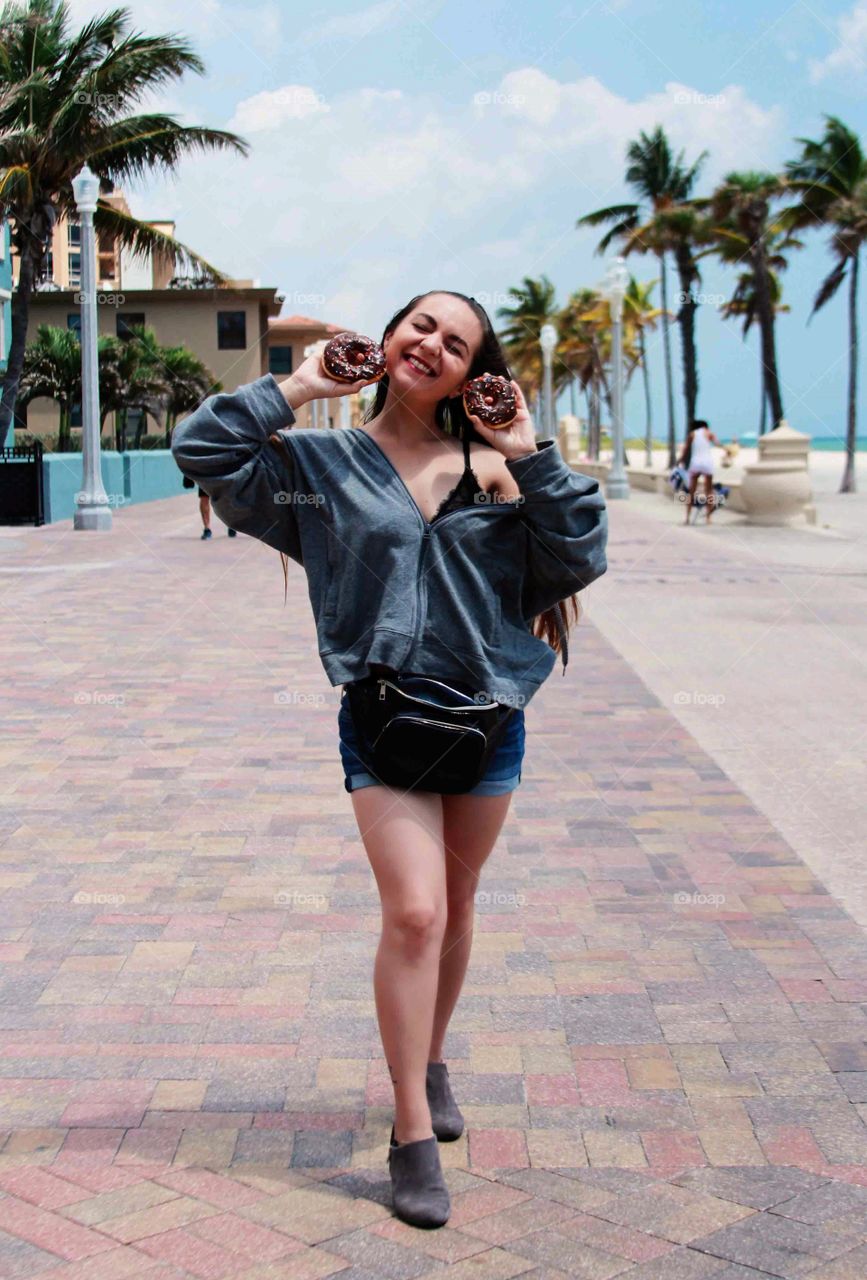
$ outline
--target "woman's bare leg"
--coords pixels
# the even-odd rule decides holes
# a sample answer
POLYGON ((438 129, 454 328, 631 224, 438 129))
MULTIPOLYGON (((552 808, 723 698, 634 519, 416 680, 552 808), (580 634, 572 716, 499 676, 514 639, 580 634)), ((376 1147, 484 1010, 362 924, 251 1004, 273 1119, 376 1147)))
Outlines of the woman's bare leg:
POLYGON ((204 494, 199 497, 199 507, 204 529, 210 529, 210 498, 208 494, 204 494))
POLYGON ((429 1061, 441 1061, 447 1027, 461 991, 469 962, 472 944, 475 895, 482 866, 493 848, 508 811, 512 793, 496 796, 443 795, 443 808, 446 881, 447 919, 439 965, 439 978, 429 1056, 429 1061))
POLYGON ((690 476, 690 480, 687 501, 685 523, 689 523, 690 520, 691 508, 693 504, 698 482, 698 472, 690 476))
POLYGON ((362 840, 378 886, 382 907, 382 931, 374 967, 374 992, 381 1039, 395 1094, 395 1137, 398 1142, 411 1142, 434 1136, 426 1093, 426 1075, 439 976, 440 955, 447 916, 442 797, 437 793, 396 789, 374 784, 350 793, 362 840))
POLYGON ((706 504, 706 521, 710 523, 713 507, 714 494, 713 487, 713 480, 712 475, 704 475, 705 484, 706 504))

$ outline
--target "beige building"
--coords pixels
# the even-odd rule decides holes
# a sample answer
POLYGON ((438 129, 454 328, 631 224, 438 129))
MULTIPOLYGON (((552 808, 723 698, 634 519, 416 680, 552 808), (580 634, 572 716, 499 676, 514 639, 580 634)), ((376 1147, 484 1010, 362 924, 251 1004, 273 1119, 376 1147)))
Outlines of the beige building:
MULTIPOLYGON (((153 329, 162 346, 184 345, 200 359, 228 392, 271 371, 279 381, 301 365, 305 348, 347 327, 298 315, 279 317, 283 296, 273 287, 262 287, 255 280, 231 280, 224 285, 199 287, 176 276, 167 256, 143 262, 110 243, 97 245, 98 333, 128 337, 130 326, 143 324, 153 329)), ((63 217, 54 227, 50 252, 31 300, 27 340, 34 341, 40 324, 80 330, 80 225, 63 217)), ((58 432, 58 408, 55 402, 41 397, 16 414, 16 427, 40 436, 58 432)), ((348 412, 336 401, 322 401, 319 412, 305 404, 298 413, 298 425, 341 425, 359 420, 356 396, 348 412)), ((127 213, 129 208, 121 191, 101 197, 127 213)), ((173 237, 173 221, 148 221, 173 237)), ((104 425, 106 444, 114 431, 113 415, 108 415, 104 425)), ((19 260, 12 254, 13 279, 17 284, 19 260)), ((157 433, 160 427, 149 419, 145 432, 157 433)), ((135 414, 128 414, 130 434, 135 430, 135 414)), ((80 425, 80 412, 73 417, 73 425, 80 425)))

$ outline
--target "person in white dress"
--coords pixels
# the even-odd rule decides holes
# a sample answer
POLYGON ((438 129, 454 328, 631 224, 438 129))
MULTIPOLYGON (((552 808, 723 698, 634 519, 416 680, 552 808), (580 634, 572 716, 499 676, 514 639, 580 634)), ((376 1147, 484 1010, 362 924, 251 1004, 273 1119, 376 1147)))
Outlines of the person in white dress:
POLYGON ((679 465, 686 466, 689 485, 685 520, 689 523, 691 511, 700 475, 704 477, 706 498, 707 522, 710 523, 713 507, 713 478, 714 464, 713 445, 724 447, 710 429, 708 423, 703 420, 693 420, 688 437, 678 461, 679 465))

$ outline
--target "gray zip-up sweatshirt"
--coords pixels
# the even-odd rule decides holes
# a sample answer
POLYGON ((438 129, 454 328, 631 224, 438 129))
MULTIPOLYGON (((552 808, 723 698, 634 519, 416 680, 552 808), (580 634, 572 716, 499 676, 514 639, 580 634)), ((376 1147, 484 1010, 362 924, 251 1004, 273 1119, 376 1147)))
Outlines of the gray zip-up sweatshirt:
POLYGON ((521 499, 473 504, 427 521, 390 460, 367 432, 359 429, 290 429, 296 418, 270 372, 234 391, 213 394, 174 428, 171 450, 181 471, 208 492, 220 520, 286 554, 305 568, 321 660, 332 686, 364 678, 371 663, 460 681, 498 701, 524 706, 552 671, 557 656, 549 644, 531 633, 531 619, 595 580, 606 571, 607 513, 598 482, 569 468, 554 441, 539 441, 537 452, 505 463, 520 488, 521 499))

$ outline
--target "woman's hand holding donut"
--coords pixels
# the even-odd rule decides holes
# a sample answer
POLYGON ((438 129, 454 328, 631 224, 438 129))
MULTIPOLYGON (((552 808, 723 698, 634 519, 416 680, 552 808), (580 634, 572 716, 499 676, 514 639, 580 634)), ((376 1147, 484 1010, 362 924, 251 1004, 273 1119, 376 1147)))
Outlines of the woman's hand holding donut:
POLYGON ((295 372, 278 383, 282 394, 291 408, 295 410, 308 401, 320 399, 333 398, 354 393, 378 379, 362 378, 350 383, 330 377, 323 369, 320 355, 312 354, 303 361, 295 372))
POLYGON ((494 446, 507 460, 525 455, 537 450, 535 430, 525 399, 519 385, 515 380, 511 380, 511 385, 514 390, 517 404, 517 413, 511 423, 507 426, 495 428, 488 426, 476 415, 467 413, 467 416, 480 436, 494 446))

